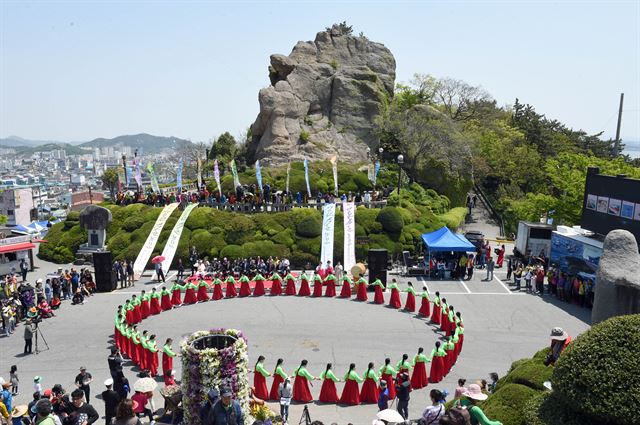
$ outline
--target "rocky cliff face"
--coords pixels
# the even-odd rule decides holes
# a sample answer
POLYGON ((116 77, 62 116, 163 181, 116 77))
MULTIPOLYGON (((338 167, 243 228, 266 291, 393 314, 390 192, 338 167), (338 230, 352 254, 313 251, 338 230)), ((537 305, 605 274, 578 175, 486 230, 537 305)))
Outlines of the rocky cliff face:
POLYGON ((334 25, 330 30, 319 32, 314 41, 298 42, 289 56, 276 54, 271 56, 269 71, 271 86, 259 91, 260 112, 252 127, 252 148, 255 158, 266 164, 282 164, 290 160, 313 159, 326 159, 335 154, 343 161, 355 162, 366 159, 366 147, 376 148, 378 142, 373 133, 373 120, 392 97, 395 81, 395 60, 391 52, 382 44, 373 42, 362 36, 356 37, 346 33, 342 26, 334 25))

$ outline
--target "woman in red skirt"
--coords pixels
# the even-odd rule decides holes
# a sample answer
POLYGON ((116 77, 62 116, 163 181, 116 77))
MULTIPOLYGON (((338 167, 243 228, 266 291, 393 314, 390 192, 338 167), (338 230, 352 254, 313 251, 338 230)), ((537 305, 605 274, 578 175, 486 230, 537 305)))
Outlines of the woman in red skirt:
MULTIPOLYGON (((251 295, 251 290, 248 277, 244 274, 240 279, 240 289, 239 296, 242 297, 247 297, 251 295)), ((263 296, 264 294, 264 285, 262 288, 263 296)))
POLYGON ((312 296, 315 297, 321 297, 322 295, 323 283, 321 275, 319 273, 315 273, 313 279, 313 292, 312 296))
POLYGON ((142 321, 141 308, 141 303, 139 298, 134 294, 133 296, 132 294, 131 304, 133 308, 132 316, 134 325, 135 324, 139 323, 142 321))
POLYGON ((432 323, 436 324, 440 324, 441 314, 440 295, 438 291, 436 291, 435 294, 435 298, 433 302, 433 308, 430 320, 431 320, 432 323))
POLYGON ((199 281, 198 285, 197 294, 197 301, 200 302, 204 302, 209 301, 208 289, 209 287, 207 283, 202 277, 199 281))
POLYGON ((309 279, 304 270, 303 270, 301 274, 300 281, 300 288, 297 295, 300 296, 310 296, 311 293, 309 283, 309 279))
POLYGON ((446 354, 445 350, 441 347, 441 343, 437 341, 434 348, 431 353, 431 368, 429 374, 429 381, 432 383, 437 383, 441 381, 444 376, 444 358, 446 354))
POLYGON ((405 304, 404 310, 410 312, 415 312, 415 297, 416 293, 411 282, 408 282, 408 288, 403 291, 407 292, 407 296, 405 304))
POLYGON ((400 308, 402 304, 401 305, 400 293, 399 288, 397 284, 396 279, 392 279, 392 283, 388 285, 388 289, 390 289, 391 293, 391 294, 389 302, 389 306, 393 308, 398 309, 400 308))
POLYGON ((384 286, 380 279, 376 279, 372 284, 375 288, 374 299, 374 303, 377 304, 384 304, 384 297, 383 293, 384 289, 384 286))
POLYGON ((364 375, 364 382, 360 394, 360 399, 361 403, 377 403, 379 395, 378 385, 379 377, 374 368, 374 364, 375 363, 371 362, 368 364, 368 368, 364 375))
POLYGON ((409 361, 409 357, 407 353, 403 354, 402 359, 397 363, 396 367, 398 376, 402 373, 406 373, 408 377, 411 368, 411 364, 409 361))
POLYGON ((453 342, 453 337, 449 337, 447 341, 443 344, 445 351, 444 365, 445 365, 443 377, 447 375, 455 362, 454 355, 455 357, 455 345, 453 342))
POLYGON ((428 357, 424 353, 424 349, 421 347, 419 347, 417 355, 414 357, 413 362, 414 369, 411 378, 411 385, 412 389, 419 389, 428 386, 428 377, 426 368, 426 364, 430 361, 428 357))
POLYGON ((313 386, 310 381, 315 379, 306 369, 308 362, 307 360, 303 360, 298 368, 294 372, 295 378, 293 388, 293 400, 297 402, 306 403, 312 402, 313 398, 310 392, 309 385, 313 386))
POLYGON ((133 310, 134 310, 133 306, 130 301, 131 300, 126 300, 125 303, 124 307, 125 313, 125 318, 128 325, 130 326, 134 324, 134 315, 133 310))
POLYGON ((360 301, 366 302, 368 300, 367 291, 367 283, 364 277, 360 277, 356 283, 357 289, 357 300, 360 301))
POLYGON ((172 307, 171 297, 171 293, 167 290, 166 286, 163 286, 161 292, 161 309, 164 311, 170 310, 172 307))
POLYGON ((440 327, 441 331, 445 332, 445 334, 448 328, 448 324, 449 308, 447 303, 446 298, 443 297, 441 301, 441 312, 440 327))
POLYGON ((360 405, 359 384, 363 382, 363 379, 359 376, 355 370, 355 364, 351 363, 348 371, 344 377, 345 384, 339 401, 340 404, 351 405, 360 405))
POLYGON ((197 302, 198 301, 197 297, 196 292, 197 287, 191 282, 187 282, 184 286, 185 290, 185 294, 183 302, 185 304, 193 304, 197 302))
POLYGON ((282 367, 283 359, 279 358, 277 361, 273 376, 274 377, 273 381, 269 395, 269 400, 278 401, 280 400, 279 389, 279 385, 284 382, 284 380, 288 378, 288 375, 284 371, 282 367))
POLYGON ((324 284, 326 287, 325 293, 325 297, 335 297, 336 295, 336 278, 332 273, 328 274, 324 280, 324 284))
MULTIPOLYGON (((265 278, 259 273, 254 277, 255 288, 254 286, 253 296, 256 297, 265 295, 265 289, 264 282, 265 278)), ((243 293, 243 286, 241 286, 240 297, 244 296, 243 293)), ((242 278, 241 281, 242 283, 242 278)))
POLYGON ((421 306, 418 312, 418 314, 422 317, 429 317, 430 315, 430 301, 428 292, 426 286, 423 286, 423 291, 420 295, 421 299, 421 306))
POLYGON ((223 298, 222 281, 217 277, 212 282, 213 286, 213 290, 212 299, 215 300, 219 300, 223 298))
POLYGON ((140 306, 141 320, 143 320, 149 317, 150 313, 150 296, 146 293, 145 289, 141 291, 140 302, 140 306))
POLYGON ((137 349, 138 365, 141 370, 148 370, 147 359, 148 361, 147 351, 148 331, 144 330, 140 335, 139 342, 141 343, 136 347, 137 349))
POLYGON ((456 320, 457 330, 459 338, 459 341, 457 345, 457 354, 459 355, 462 349, 463 344, 464 340, 464 325, 463 321, 461 317, 461 313, 457 311, 456 316, 456 320))
POLYGON ((173 351, 171 346, 173 342, 171 338, 168 338, 165 343, 163 347, 162 361, 162 365, 163 375, 166 376, 168 372, 172 371, 173 367, 173 358, 176 357, 176 353, 173 351))
POLYGON ((380 369, 380 378, 384 380, 387 384, 389 395, 389 400, 392 400, 396 398, 396 393, 394 379, 397 374, 397 372, 391 364, 390 358, 386 358, 385 363, 380 369))
POLYGON ((294 276, 289 272, 285 277, 286 286, 285 295, 294 296, 296 295, 296 291, 295 280, 294 276))
POLYGON ((161 297, 160 293, 157 292, 155 288, 152 288, 152 291, 150 295, 150 313, 151 315, 155 315, 160 314, 162 310, 161 307, 160 301, 161 297))
POLYGON ((181 305, 182 304, 181 297, 181 291, 183 291, 185 286, 179 285, 177 282, 172 285, 171 290, 172 295, 171 297, 171 301, 172 307, 176 307, 181 305))
POLYGON ((147 368, 152 378, 157 375, 158 367, 158 353, 157 355, 158 350, 155 338, 157 337, 153 333, 147 343, 147 348, 146 352, 147 358, 147 368))
POLYGON ((324 372, 320 375, 320 379, 323 383, 321 389, 319 397, 319 401, 325 403, 337 403, 339 399, 338 397, 335 383, 340 381, 331 370, 333 364, 328 363, 324 372))
POLYGON ((345 274, 342 279, 342 287, 340 295, 341 298, 350 298, 351 296, 352 291, 351 290, 352 282, 351 278, 347 275, 345 274))
POLYGON ((268 377, 272 375, 264 368, 263 363, 266 357, 260 355, 255 365, 254 372, 254 396, 262 400, 268 400, 269 396, 266 381, 267 376, 268 377))
POLYGON ((236 282, 233 276, 229 275, 226 280, 226 292, 225 297, 228 298, 232 298, 237 296, 236 287, 236 282))
POLYGON ((283 295, 282 294, 282 277, 276 272, 272 274, 271 279, 272 284, 271 286, 270 295, 275 296, 283 295))
POLYGON ((446 336, 452 336, 454 332, 456 327, 456 323, 455 319, 456 319, 454 307, 450 305, 448 308, 449 310, 448 314, 447 323, 446 336))

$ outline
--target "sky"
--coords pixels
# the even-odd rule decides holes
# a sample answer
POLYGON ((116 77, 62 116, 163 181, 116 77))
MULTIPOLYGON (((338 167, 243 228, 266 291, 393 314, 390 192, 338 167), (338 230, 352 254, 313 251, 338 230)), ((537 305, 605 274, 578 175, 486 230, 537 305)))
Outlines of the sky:
POLYGON ((621 135, 623 140, 640 142, 640 1, 415 1, 379 2, 375 1, 327 2, 295 1, 284 2, 146 1, 93 1, 41 2, 0 0, 0 137, 14 135, 37 140, 81 141, 143 132, 206 142, 226 131, 238 136, 252 124, 259 111, 258 90, 269 85, 268 72, 269 56, 274 53, 288 54, 298 40, 313 40, 318 31, 343 20, 370 39, 387 45, 397 61, 397 82, 408 82, 415 72, 459 79, 484 88, 502 105, 512 105, 516 98, 570 127, 614 138, 620 92, 626 93, 621 135))

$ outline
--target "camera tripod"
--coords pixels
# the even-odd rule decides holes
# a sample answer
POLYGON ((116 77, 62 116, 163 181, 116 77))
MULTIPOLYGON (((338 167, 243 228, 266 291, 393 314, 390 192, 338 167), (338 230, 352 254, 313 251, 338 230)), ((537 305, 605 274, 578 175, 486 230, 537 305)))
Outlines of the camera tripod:
POLYGON ((50 348, 41 330, 39 329, 38 322, 36 322, 35 325, 35 330, 34 334, 35 338, 35 353, 36 355, 43 351, 46 351, 50 349, 50 348), (39 335, 44 344, 46 348, 47 349, 44 349, 40 350, 39 345, 39 335))
POLYGON ((303 425, 301 424, 307 425, 311 425, 312 422, 310 416, 308 408, 305 404, 301 418, 298 425, 303 425))

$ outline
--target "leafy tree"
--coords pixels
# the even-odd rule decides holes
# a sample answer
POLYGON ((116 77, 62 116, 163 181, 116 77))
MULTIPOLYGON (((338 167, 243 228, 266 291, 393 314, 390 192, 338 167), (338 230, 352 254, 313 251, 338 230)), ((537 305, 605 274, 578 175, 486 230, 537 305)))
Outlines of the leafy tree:
POLYGON ((336 30, 338 31, 340 35, 351 35, 353 32, 353 27, 348 25, 347 25, 346 21, 343 21, 343 22, 331 25, 333 26, 331 27, 327 27, 325 28, 327 32, 331 32, 332 30, 336 30))
POLYGON ((0 225, 5 225, 8 221, 8 217, 5 215, 1 215, 0 213, 0 225))
POLYGON ((101 180, 104 188, 108 190, 110 194, 112 199, 115 199, 119 180, 117 170, 114 168, 107 168, 101 177, 101 180))
POLYGON ((235 153, 237 149, 237 143, 235 137, 228 132, 225 132, 216 139, 210 149, 209 154, 209 160, 218 159, 219 161, 223 159, 225 160, 233 158, 235 153))

